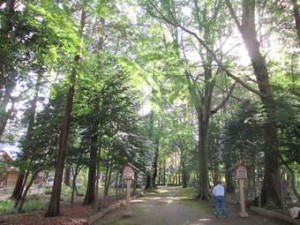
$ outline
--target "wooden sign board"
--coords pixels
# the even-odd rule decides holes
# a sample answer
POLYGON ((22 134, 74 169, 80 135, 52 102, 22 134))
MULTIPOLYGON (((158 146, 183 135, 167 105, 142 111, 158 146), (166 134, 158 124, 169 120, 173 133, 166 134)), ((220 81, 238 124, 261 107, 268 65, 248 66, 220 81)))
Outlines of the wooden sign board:
POLYGON ((132 167, 127 165, 127 166, 124 167, 123 172, 123 179, 126 180, 133 180, 134 178, 134 171, 132 167))
POLYGON ((236 179, 247 179, 247 170, 246 166, 242 165, 238 165, 240 166, 237 166, 236 171, 236 179))

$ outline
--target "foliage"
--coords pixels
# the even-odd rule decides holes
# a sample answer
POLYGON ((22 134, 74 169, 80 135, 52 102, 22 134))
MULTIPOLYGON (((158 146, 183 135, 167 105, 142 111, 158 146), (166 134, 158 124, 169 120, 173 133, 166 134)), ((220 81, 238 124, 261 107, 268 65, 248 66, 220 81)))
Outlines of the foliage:
POLYGON ((300 166, 300 154, 298 150, 300 146, 299 137, 300 139, 300 131, 299 104, 297 100, 291 102, 289 101, 293 99, 279 97, 276 101, 276 107, 275 120, 277 121, 277 125, 279 132, 278 131, 279 139, 279 147, 282 155, 287 163, 291 163, 295 162, 300 166))
POLYGON ((48 202, 38 198, 29 198, 25 203, 23 208, 23 212, 28 212, 26 213, 30 212, 43 211, 47 208, 48 204, 48 202))
MULTIPOLYGON (((32 167, 35 163, 37 167, 42 167, 46 169, 53 167, 56 154, 57 154, 57 146, 61 120, 62 116, 62 103, 65 98, 65 94, 59 86, 57 87, 53 86, 53 90, 55 89, 60 90, 53 98, 49 99, 48 103, 41 112, 37 113, 35 122, 33 128, 31 139, 25 139, 20 141, 21 145, 29 152, 29 157, 32 167)), ((20 155, 21 160, 23 155, 20 155)))
POLYGON ((246 162, 246 160, 250 160, 249 162, 251 165, 251 157, 252 153, 257 154, 262 151, 263 133, 263 129, 262 125, 264 120, 264 116, 260 109, 259 104, 247 100, 242 102, 241 106, 232 116, 225 125, 222 144, 223 142, 223 149, 222 149, 224 160, 229 160, 233 163, 242 162, 240 161, 246 162))
POLYGON ((13 209, 14 201, 10 200, 1 200, 0 203, 0 214, 8 214, 12 213, 13 209))
MULTIPOLYGON (((31 197, 26 201, 26 202, 23 208, 23 212, 26 213, 41 211, 45 210, 48 204, 48 202, 37 198, 31 197)), ((15 201, 7 199, 9 200, 1 200, 0 203, 0 213, 1 215, 12 214, 13 212, 14 202, 15 201)))
MULTIPOLYGON (((72 187, 68 187, 70 186, 63 185, 62 188, 62 193, 69 196, 72 194, 72 187)), ((84 187, 82 186, 78 187, 77 186, 78 191, 78 195, 83 196, 84 192, 84 187)))
MULTIPOLYGON (((137 113, 139 107, 139 103, 137 97, 137 93, 130 84, 130 80, 128 72, 121 66, 115 58, 104 55, 97 55, 101 60, 101 64, 87 64, 86 70, 90 75, 78 78, 82 81, 78 87, 78 94, 75 103, 75 125, 73 130, 78 134, 78 144, 83 151, 87 149, 92 144, 101 146, 102 150, 109 152, 110 157, 113 157, 116 165, 124 164, 128 160, 134 160, 134 155, 140 151, 141 143, 137 141, 140 137, 137 125, 139 122, 139 117, 137 113), (91 143, 90 135, 99 135, 99 143, 91 143), (92 133, 94 124, 98 124, 97 134, 92 133)), ((91 60, 97 60, 92 54, 91 60)))

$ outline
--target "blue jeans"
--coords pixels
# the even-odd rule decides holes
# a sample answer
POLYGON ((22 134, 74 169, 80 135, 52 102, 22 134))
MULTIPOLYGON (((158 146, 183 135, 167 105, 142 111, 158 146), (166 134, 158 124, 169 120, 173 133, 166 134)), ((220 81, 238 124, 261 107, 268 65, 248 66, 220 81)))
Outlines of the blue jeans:
POLYGON ((225 201, 224 196, 215 196, 215 214, 218 215, 222 214, 223 216, 227 216, 227 214, 225 206, 225 201))

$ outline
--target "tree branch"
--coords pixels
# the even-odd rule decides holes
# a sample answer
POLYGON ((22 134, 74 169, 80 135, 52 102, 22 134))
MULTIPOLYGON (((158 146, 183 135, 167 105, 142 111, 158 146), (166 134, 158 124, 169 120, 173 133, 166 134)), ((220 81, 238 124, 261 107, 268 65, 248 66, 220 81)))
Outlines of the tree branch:
POLYGON ((223 100, 217 107, 212 110, 211 109, 211 114, 217 113, 218 111, 219 110, 224 107, 224 106, 232 95, 232 94, 237 83, 236 81, 231 87, 225 98, 223 100))
POLYGON ((244 87, 248 90, 260 96, 261 97, 267 97, 267 95, 253 88, 247 84, 242 80, 230 72, 222 63, 217 57, 216 55, 205 42, 202 38, 201 38, 194 32, 186 28, 182 25, 175 21, 173 21, 169 19, 165 16, 157 9, 155 5, 151 5, 155 8, 151 8, 157 11, 160 16, 158 16, 150 12, 151 15, 156 18, 162 20, 167 23, 173 26, 181 28, 182 30, 196 38, 197 40, 206 50, 212 57, 214 60, 218 65, 226 74, 244 87))
POLYGON ((235 12, 230 1, 231 0, 225 0, 226 4, 229 9, 230 13, 236 24, 238 29, 239 29, 240 33, 242 31, 242 27, 240 21, 239 21, 235 12))

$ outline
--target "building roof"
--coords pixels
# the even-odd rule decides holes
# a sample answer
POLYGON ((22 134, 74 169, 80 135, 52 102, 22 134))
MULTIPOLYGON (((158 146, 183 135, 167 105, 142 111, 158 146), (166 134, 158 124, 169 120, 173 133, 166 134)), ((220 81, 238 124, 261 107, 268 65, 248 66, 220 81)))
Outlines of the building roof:
POLYGON ((14 160, 12 156, 10 155, 8 151, 4 150, 0 150, 0 160, 3 160, 5 162, 12 162, 14 160))

